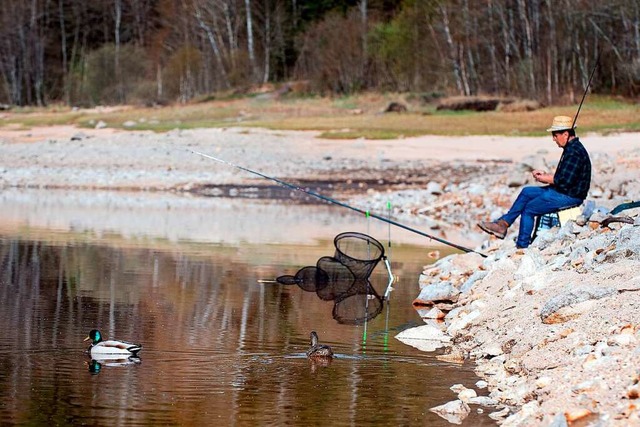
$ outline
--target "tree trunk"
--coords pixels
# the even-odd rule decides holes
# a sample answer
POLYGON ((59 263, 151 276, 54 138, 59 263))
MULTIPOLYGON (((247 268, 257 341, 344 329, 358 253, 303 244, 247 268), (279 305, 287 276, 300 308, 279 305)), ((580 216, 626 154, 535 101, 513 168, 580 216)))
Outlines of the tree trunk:
POLYGON ((62 69, 63 91, 64 102, 68 105, 71 103, 70 98, 69 74, 67 54, 66 35, 65 17, 64 13, 63 0, 58 0, 58 6, 60 29, 61 50, 62 62, 62 69))
POLYGON ((163 86, 162 73, 162 69, 160 63, 157 64, 156 77, 156 83, 157 93, 156 91, 157 98, 160 102, 163 98, 163 86))
POLYGON ((635 17, 634 22, 634 34, 636 53, 636 58, 640 58, 640 3, 635 1, 634 6, 635 17))
MULTIPOLYGON (((474 55, 470 39, 469 30, 477 34, 477 26, 475 20, 470 17, 468 0, 463 0, 463 15, 465 31, 464 33, 465 39, 464 48, 466 51, 468 70, 467 74, 468 76, 467 89, 469 95, 477 93, 479 85, 476 71, 474 55)), ((464 56, 461 60, 464 64, 464 56)))
POLYGON ((205 33, 209 42, 211 48, 213 52, 218 66, 218 70, 222 84, 222 86, 227 90, 230 86, 221 53, 217 42, 214 34, 211 28, 204 22, 201 11, 198 5, 195 3, 195 16, 198 23, 201 28, 205 33))
POLYGON ((271 50, 271 40, 272 36, 271 23, 271 12, 269 4, 265 5, 264 20, 264 37, 263 37, 264 51, 263 53, 264 57, 263 74, 262 81, 263 85, 269 81, 270 72, 271 50))
MULTIPOLYGON (((222 9, 225 20, 229 49, 231 53, 230 57, 231 69, 236 70, 236 56, 234 53, 239 50, 233 17, 228 3, 223 0, 222 3, 222 9)), ((213 20, 212 21, 213 33, 216 35, 223 33, 217 29, 217 21, 212 4, 211 8, 213 20)), ((224 46, 224 43, 220 36, 218 36, 218 46, 224 46)))
POLYGON ((44 36, 41 32, 42 25, 40 19, 44 20, 45 11, 41 11, 36 0, 32 0, 31 7, 31 24, 30 31, 28 36, 31 40, 32 48, 32 65, 33 71, 32 82, 33 82, 36 105, 41 106, 45 106, 45 97, 44 76, 45 72, 44 53, 44 36))
POLYGON ((122 103, 125 101, 120 62, 120 30, 122 15, 122 5, 121 0, 114 0, 114 19, 115 23, 114 30, 115 50, 114 61, 114 68, 116 80, 117 94, 118 101, 122 103))
POLYGON ((509 32, 509 27, 507 23, 506 17, 502 8, 500 8, 499 11, 501 19, 500 20, 502 24, 502 39, 504 51, 503 67, 504 69, 504 84, 506 93, 510 93, 511 89, 511 46, 509 32))
POLYGON ((145 25, 144 25, 146 18, 148 15, 148 11, 146 7, 141 3, 144 3, 144 0, 133 0, 132 5, 134 15, 135 25, 135 32, 137 35, 138 44, 141 46, 145 46, 145 25))
POLYGON ((368 4, 367 0, 360 0, 359 6, 360 10, 362 26, 362 57, 361 68, 360 72, 362 77, 365 77, 365 72, 367 60, 367 38, 368 16, 368 4))
POLYGON ((531 94, 535 96, 536 90, 536 81, 534 71, 533 44, 533 39, 530 21, 528 16, 527 5, 524 0, 518 0, 520 17, 523 23, 525 31, 524 30, 525 40, 525 57, 527 60, 527 64, 531 94))
POLYGON ((491 66, 492 88, 490 92, 495 93, 499 91, 499 81, 497 65, 496 44, 494 28, 495 29, 493 4, 493 0, 488 0, 487 4, 488 8, 489 28, 490 33, 489 50, 491 66))
POLYGON ((456 86, 460 95, 466 95, 465 89, 463 84, 461 67, 459 61, 458 49, 456 47, 450 32, 449 19, 447 11, 444 5, 440 5, 440 10, 442 18, 442 23, 446 41, 449 49, 449 54, 454 70, 454 75, 456 83, 456 86))
POLYGON ((551 0, 545 0, 546 9, 547 13, 548 31, 547 62, 547 101, 550 106, 553 103, 554 95, 558 93, 559 88, 558 71, 558 52, 556 26, 554 14, 554 10, 552 9, 551 0))
POLYGON ((465 55, 465 48, 464 44, 460 43, 458 45, 458 62, 460 65, 460 73, 463 86, 464 90, 464 96, 470 96, 472 94, 469 82, 469 78, 466 64, 464 59, 465 55))
POLYGON ((252 69, 253 74, 253 78, 256 79, 259 74, 255 54, 254 47, 253 26, 252 21, 251 0, 245 0, 246 15, 247 37, 247 46, 250 62, 252 69))

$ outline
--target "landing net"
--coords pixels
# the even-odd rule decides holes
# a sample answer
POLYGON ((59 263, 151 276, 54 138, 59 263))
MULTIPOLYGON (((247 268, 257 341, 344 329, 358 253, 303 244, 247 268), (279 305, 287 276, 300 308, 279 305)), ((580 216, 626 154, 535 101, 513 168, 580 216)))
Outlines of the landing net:
POLYGON ((369 281, 369 277, 378 263, 384 256, 384 246, 375 239, 365 234, 354 232, 346 232, 336 236, 334 240, 335 252, 333 257, 327 256, 321 257, 314 266, 308 266, 301 269, 294 275, 284 275, 277 278, 277 282, 286 285, 297 285, 302 289, 308 292, 315 292, 319 298, 325 301, 335 301, 332 313, 335 320, 344 324, 360 324, 373 318, 381 312, 383 307, 383 298, 379 296, 369 281))

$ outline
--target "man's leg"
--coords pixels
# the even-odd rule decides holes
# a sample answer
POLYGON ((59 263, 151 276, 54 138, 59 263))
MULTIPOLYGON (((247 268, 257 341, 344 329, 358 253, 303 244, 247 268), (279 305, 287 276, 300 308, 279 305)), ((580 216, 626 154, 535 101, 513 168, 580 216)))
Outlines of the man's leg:
POLYGON ((528 186, 523 188, 508 212, 499 219, 506 221, 510 225, 522 214, 529 202, 545 194, 551 187, 528 186))
POLYGON ((550 188, 548 188, 535 198, 529 199, 521 212, 519 234, 515 245, 520 248, 525 248, 529 246, 535 222, 535 216, 541 215, 557 211, 562 209, 580 204, 583 201, 560 193, 550 188))
POLYGON ((516 200, 513 204, 508 213, 507 213, 497 220, 492 222, 481 222, 477 224, 483 231, 496 236, 501 239, 505 237, 509 227, 521 214, 528 202, 533 199, 540 196, 548 187, 524 187, 519 194, 516 200))

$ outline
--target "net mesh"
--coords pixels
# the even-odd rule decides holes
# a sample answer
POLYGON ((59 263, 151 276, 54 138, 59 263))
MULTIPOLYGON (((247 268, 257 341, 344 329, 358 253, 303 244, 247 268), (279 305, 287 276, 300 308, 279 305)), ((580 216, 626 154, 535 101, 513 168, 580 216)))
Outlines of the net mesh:
POLYGON ((317 263, 317 267, 326 273, 329 279, 328 286, 316 290, 317 295, 322 299, 326 301, 330 301, 347 292, 351 289, 356 279, 350 269, 336 259, 331 257, 321 257, 317 263))
POLYGON ((319 298, 325 301, 334 301, 333 316, 339 323, 352 324, 359 324, 371 319, 376 316, 382 311, 383 301, 369 281, 369 277, 378 263, 384 257, 384 247, 375 239, 365 234, 353 232, 346 232, 336 236, 334 243, 336 250, 333 257, 327 256, 319 258, 315 266, 302 267, 295 275, 285 275, 277 277, 277 282, 286 285, 296 285, 308 292, 315 292, 319 298))
POLYGON ((332 312, 334 319, 339 319, 339 322, 345 324, 359 324, 372 319, 382 312, 383 306, 383 299, 376 293, 374 289, 368 281, 361 286, 354 292, 345 294, 336 299, 332 312))
POLYGON ((356 277, 363 278, 369 277, 379 261, 384 255, 384 248, 380 242, 369 236, 361 233, 347 232, 336 236, 334 240, 334 245, 336 249, 334 257, 343 264, 349 267, 356 277))

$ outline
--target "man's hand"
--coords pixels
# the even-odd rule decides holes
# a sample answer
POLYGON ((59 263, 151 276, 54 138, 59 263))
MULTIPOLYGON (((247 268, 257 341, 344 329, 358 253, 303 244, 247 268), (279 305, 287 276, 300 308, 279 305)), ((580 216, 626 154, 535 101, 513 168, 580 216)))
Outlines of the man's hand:
POLYGON ((533 170, 532 173, 533 178, 537 181, 541 183, 549 184, 553 184, 553 175, 541 170, 533 170))

